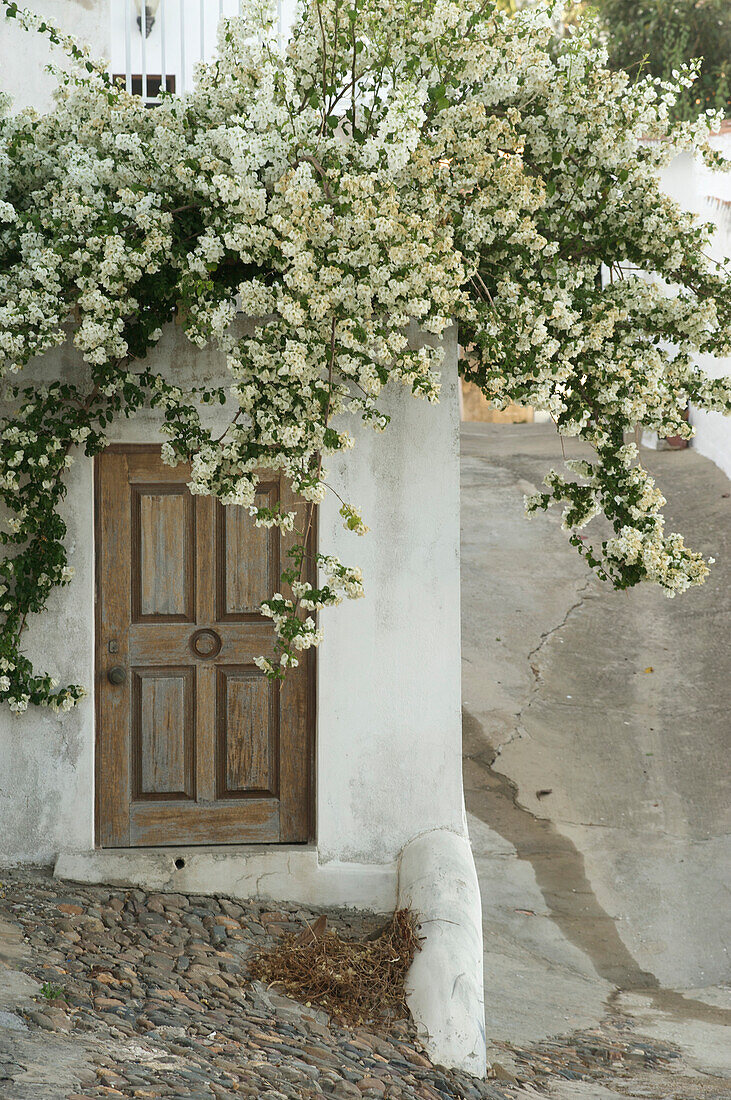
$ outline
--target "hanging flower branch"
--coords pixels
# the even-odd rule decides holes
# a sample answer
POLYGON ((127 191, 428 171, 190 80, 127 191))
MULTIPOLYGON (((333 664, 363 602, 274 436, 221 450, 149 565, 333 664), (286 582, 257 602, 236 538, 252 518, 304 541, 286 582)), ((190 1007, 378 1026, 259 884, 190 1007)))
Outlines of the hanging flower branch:
MULTIPOLYGON (((624 435, 640 423, 664 435, 692 433, 682 416, 687 403, 729 411, 729 381, 708 379, 693 364, 697 352, 729 355, 731 314, 727 277, 707 256, 711 232, 660 192, 657 169, 680 149, 702 149, 717 116, 671 128, 667 110, 694 73, 682 71, 674 85, 610 73, 588 30, 557 42, 544 8, 508 15, 461 0, 315 0, 301 16, 284 51, 277 49, 267 4, 250 0, 241 18, 221 21, 217 59, 200 67, 194 91, 149 109, 110 80, 75 42, 9 0, 0 0, 8 16, 51 36, 73 60, 48 114, 0 112, 0 369, 12 375, 71 335, 87 366, 77 383, 21 388, 0 429, 0 495, 8 510, 0 634, 0 697, 18 712, 35 703, 68 710, 84 692, 35 673, 20 647, 27 615, 42 613, 51 590, 70 581, 61 515, 65 473, 79 447, 88 456, 102 449, 111 419, 151 404, 165 417, 164 461, 191 463, 190 490, 249 510, 256 524, 297 531, 282 589, 262 606, 277 630, 277 656, 259 665, 276 678, 321 636, 312 613, 363 593, 361 572, 312 547, 313 511, 327 492, 327 458, 354 445, 342 417, 354 415, 380 432, 389 422, 377 405, 384 386, 396 381, 430 402, 439 399, 440 348, 409 346, 409 321, 438 338, 456 318, 460 326, 464 372, 498 406, 517 399, 552 413, 560 433, 584 438, 596 456, 566 477, 553 471, 528 510, 563 501, 569 538, 600 575, 620 589, 650 579, 672 594, 704 580, 708 565, 675 534, 665 535, 660 496, 624 435), (185 393, 144 364, 164 325, 177 317, 195 346, 217 348, 228 357, 230 389, 185 393), (266 471, 281 471, 303 503, 297 514, 256 506, 257 479, 266 471), (232 406, 229 428, 217 439, 201 424, 200 406, 214 400, 232 406), (595 546, 575 532, 600 512, 614 531, 595 546), (246 337, 232 323, 238 311, 261 320, 246 337), (319 587, 308 581, 310 561, 319 569, 319 587)), ((342 501, 343 525, 359 535, 368 530, 356 506, 342 501)))

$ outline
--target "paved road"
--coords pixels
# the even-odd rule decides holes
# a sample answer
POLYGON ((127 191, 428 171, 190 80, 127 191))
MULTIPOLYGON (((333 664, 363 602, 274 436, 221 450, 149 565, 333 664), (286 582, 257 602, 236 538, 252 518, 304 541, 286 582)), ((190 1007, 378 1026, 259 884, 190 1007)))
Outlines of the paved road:
MULTIPOLYGON (((731 1096, 719 1079, 731 1073, 729 970, 728 746, 731 729, 731 524, 731 483, 714 465, 694 452, 642 452, 668 500, 668 529, 683 531, 691 545, 718 559, 707 585, 672 601, 649 587, 617 594, 592 577, 567 542, 557 513, 525 519, 522 494, 534 491, 551 465, 561 463, 561 445, 551 426, 465 424, 462 437, 463 685, 466 800, 483 896, 487 1027, 490 1038, 523 1043, 596 1025, 611 1012, 635 1019, 638 1032, 680 1045, 685 1055, 681 1092, 641 1091, 621 1095, 731 1096)), ((588 1093, 557 1085, 556 1097, 620 1095, 614 1091, 588 1093)), ((580 443, 567 441, 568 456, 578 456, 580 443)))

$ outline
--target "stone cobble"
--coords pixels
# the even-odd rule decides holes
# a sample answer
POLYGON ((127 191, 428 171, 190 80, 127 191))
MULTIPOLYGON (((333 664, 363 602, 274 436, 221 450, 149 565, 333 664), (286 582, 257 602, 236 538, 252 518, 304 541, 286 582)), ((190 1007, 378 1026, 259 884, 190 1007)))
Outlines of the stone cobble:
MULTIPOLYGON (((572 1037, 571 1043, 540 1044, 531 1051, 505 1046, 507 1070, 499 1066, 493 1079, 482 1081, 434 1066, 416 1044, 412 1024, 401 1020, 369 1028, 346 1028, 314 1006, 303 1005, 247 978, 247 959, 254 950, 273 944, 284 933, 314 923, 320 911, 269 902, 71 885, 25 871, 2 874, 0 919, 21 927, 28 954, 22 969, 44 984, 35 1006, 14 1017, 23 1027, 45 1031, 53 1043, 79 1044, 85 1057, 74 1089, 35 1094, 22 1084, 29 1071, 0 1045, 0 1098, 66 1096, 70 1100, 95 1097, 190 1098, 268 1097, 301 1100, 323 1096, 342 1100, 502 1100, 516 1096, 521 1085, 538 1086, 551 1075, 577 1080, 604 1074, 609 1064, 618 1076, 628 1057, 655 1065, 668 1064, 674 1051, 659 1044, 642 1044, 619 1028, 572 1037)), ((343 936, 359 937, 375 933, 383 921, 368 914, 328 910, 329 924, 343 936)))

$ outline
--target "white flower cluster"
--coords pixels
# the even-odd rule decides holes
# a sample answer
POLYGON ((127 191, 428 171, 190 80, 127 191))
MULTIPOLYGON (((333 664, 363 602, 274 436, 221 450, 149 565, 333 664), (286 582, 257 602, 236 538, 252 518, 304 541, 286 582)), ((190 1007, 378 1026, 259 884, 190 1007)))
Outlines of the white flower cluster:
MULTIPOLYGON (((50 113, 10 112, 0 102, 0 375, 21 371, 31 358, 72 336, 86 363, 87 377, 17 394, 18 406, 0 427, 0 498, 8 507, 0 652, 11 664, 0 679, 0 694, 18 712, 31 703, 67 708, 83 694, 35 674, 19 643, 28 614, 42 612, 50 591, 70 578, 58 508, 75 446, 96 454, 110 420, 151 403, 164 417, 163 461, 191 464, 190 490, 248 510, 255 524, 282 529, 291 559, 279 592, 262 605, 276 632, 275 650, 259 662, 266 675, 279 676, 322 636, 311 613, 364 594, 361 573, 312 548, 313 512, 328 491, 324 460, 353 446, 345 415, 381 431, 389 425, 377 402, 388 383, 406 385, 416 397, 439 400, 441 354, 438 338, 458 319, 465 373, 498 405, 521 400, 551 413, 562 434, 582 437, 595 452, 569 479, 552 472, 528 510, 562 501, 568 537, 596 570, 621 588, 649 579, 673 593, 702 580, 707 566, 675 536, 663 533, 662 497, 623 440, 638 423, 666 435, 691 433, 683 415, 688 401, 724 412, 731 406, 729 380, 708 379, 694 366, 697 352, 724 355, 731 351, 731 311, 727 275, 708 260, 709 230, 660 191, 657 167, 680 149, 700 150, 717 117, 671 130, 668 107, 694 74, 684 69, 673 84, 610 73, 588 30, 556 40, 549 8, 528 6, 512 16, 462 0, 314 0, 303 8, 285 49, 277 47, 266 0, 245 0, 241 18, 221 21, 217 59, 199 68, 194 90, 151 109, 109 81, 76 43, 10 0, 0 0, 0 10, 51 37, 73 60, 50 113), (214 346, 226 356, 231 378, 227 394, 201 387, 189 394, 143 365, 166 323, 178 318, 194 346, 214 346), (258 486, 273 473, 289 482, 300 503, 296 510, 265 505, 258 486), (218 439, 202 426, 199 405, 221 400, 235 406, 229 427, 218 439), (596 549, 576 532, 601 512, 613 533, 596 549), (413 347, 407 332, 414 321, 437 346, 413 347), (244 337, 232 322, 240 309, 257 321, 244 337)), ((358 509, 345 500, 340 511, 346 528, 362 536, 368 529, 358 509)))

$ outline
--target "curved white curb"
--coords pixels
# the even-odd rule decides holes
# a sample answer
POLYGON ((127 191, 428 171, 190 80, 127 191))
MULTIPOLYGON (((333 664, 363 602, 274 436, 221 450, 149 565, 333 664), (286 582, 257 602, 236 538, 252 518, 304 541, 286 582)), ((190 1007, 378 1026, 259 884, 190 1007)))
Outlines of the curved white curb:
POLYGON ((433 1061, 446 1067, 460 1069, 483 1078, 487 1071, 484 1010, 482 919, 479 887, 469 839, 442 828, 417 837, 405 846, 400 856, 398 906, 412 909, 421 923, 422 949, 417 952, 407 978, 407 1000, 423 1046, 433 1061))

